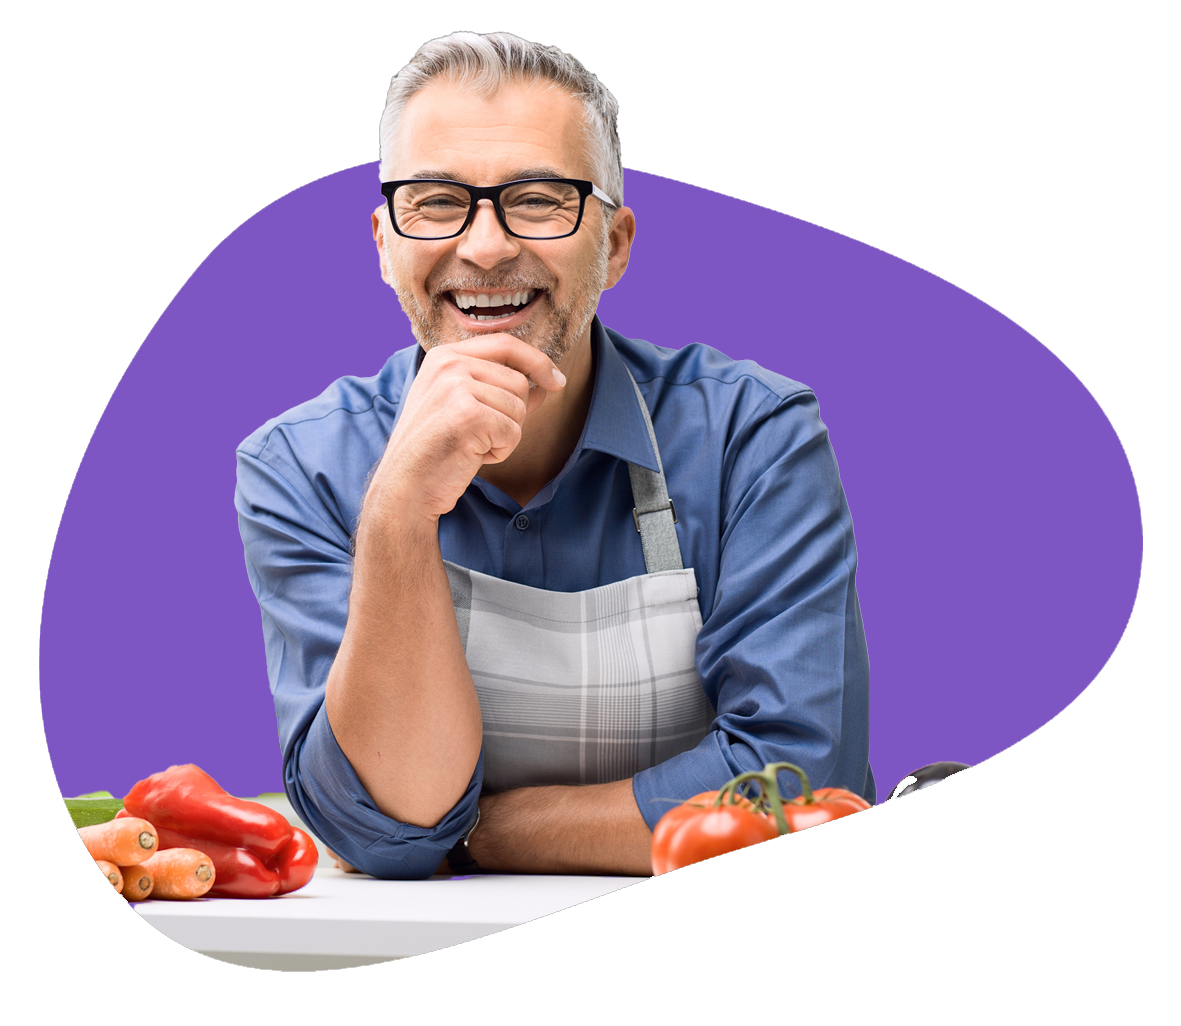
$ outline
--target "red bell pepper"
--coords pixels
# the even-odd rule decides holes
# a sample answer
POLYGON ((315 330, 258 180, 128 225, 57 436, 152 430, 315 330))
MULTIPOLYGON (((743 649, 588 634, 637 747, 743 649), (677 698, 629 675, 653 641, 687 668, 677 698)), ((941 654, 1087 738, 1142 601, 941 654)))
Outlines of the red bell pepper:
POLYGON ((138 815, 152 823, 160 836, 160 849, 183 847, 203 851, 215 865, 215 883, 209 896, 255 898, 287 893, 303 886, 312 878, 319 857, 315 844, 304 831, 293 828, 282 815, 266 806, 230 796, 207 774, 194 765, 172 766, 137 783, 125 797, 123 815, 138 815))
POLYGON ((318 863, 318 850, 312 838, 305 832, 297 828, 293 828, 292 839, 266 864, 275 868, 280 878, 280 886, 277 893, 282 894, 302 888, 311 879, 318 863))
POLYGON ((278 872, 266 864, 257 854, 246 848, 231 847, 212 841, 190 837, 167 828, 156 828, 161 836, 160 842, 161 850, 173 848, 192 848, 202 852, 214 863, 215 881, 208 894, 215 897, 258 898, 271 896, 279 892, 280 880, 278 872))
POLYGON ((199 767, 190 764, 172 767, 138 782, 123 799, 124 807, 157 826, 236 847, 247 847, 264 859, 272 858, 290 837, 291 826, 281 814, 260 804, 232 797, 199 767))

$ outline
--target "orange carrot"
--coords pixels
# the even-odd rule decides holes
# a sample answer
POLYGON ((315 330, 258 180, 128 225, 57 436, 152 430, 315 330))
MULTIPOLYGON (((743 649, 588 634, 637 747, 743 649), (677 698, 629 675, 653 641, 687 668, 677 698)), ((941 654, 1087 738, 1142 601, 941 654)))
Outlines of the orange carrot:
POLYGON ((96 860, 96 864, 114 887, 117 893, 122 893, 124 886, 124 879, 119 867, 106 860, 96 860))
POLYGON ((134 817, 128 817, 78 829, 78 831, 93 859, 111 862, 118 866, 136 865, 145 861, 158 850, 158 838, 155 829, 148 821, 134 817))
POLYGON ((154 882, 152 874, 143 864, 134 866, 120 867, 123 877, 123 896, 130 901, 139 901, 147 899, 153 890, 154 882))
POLYGON ((152 898, 187 899, 201 897, 213 886, 215 875, 213 863, 204 853, 192 848, 173 848, 158 852, 142 864, 151 873, 153 880, 152 898))

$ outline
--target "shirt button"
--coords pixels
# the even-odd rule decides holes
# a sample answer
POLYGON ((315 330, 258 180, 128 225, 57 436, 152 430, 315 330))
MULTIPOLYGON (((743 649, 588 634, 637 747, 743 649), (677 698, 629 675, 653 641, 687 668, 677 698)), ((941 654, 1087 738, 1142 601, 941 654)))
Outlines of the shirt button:
POLYGON ((519 514, 515 519, 514 524, 518 530, 523 531, 529 527, 530 522, 528 517, 524 514, 519 514))

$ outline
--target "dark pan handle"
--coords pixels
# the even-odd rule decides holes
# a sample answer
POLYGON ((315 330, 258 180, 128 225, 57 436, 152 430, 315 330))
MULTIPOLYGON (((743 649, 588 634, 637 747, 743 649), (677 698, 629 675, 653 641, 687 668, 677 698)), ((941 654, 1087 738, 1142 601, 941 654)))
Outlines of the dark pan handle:
POLYGON ((912 772, 905 777, 897 784, 889 796, 890 799, 904 796, 933 785, 962 770, 969 768, 967 764, 949 761, 943 761, 930 764, 912 772))

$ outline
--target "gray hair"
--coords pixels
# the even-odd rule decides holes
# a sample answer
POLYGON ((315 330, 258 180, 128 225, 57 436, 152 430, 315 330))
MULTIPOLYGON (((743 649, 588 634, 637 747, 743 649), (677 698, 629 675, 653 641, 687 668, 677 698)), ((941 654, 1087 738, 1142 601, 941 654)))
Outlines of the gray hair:
POLYGON ((442 77, 467 88, 488 99, 509 82, 540 78, 564 88, 583 104, 583 120, 591 145, 590 162, 595 182, 619 207, 623 202, 623 174, 620 143, 617 130, 618 102, 608 89, 574 57, 555 47, 534 43, 509 33, 458 32, 426 42, 403 69, 392 78, 380 124, 379 136, 381 180, 390 180, 392 153, 405 107, 412 96, 434 78, 442 77))

